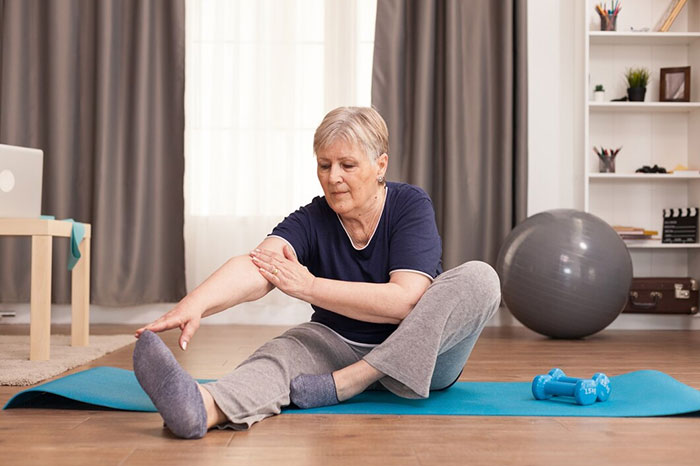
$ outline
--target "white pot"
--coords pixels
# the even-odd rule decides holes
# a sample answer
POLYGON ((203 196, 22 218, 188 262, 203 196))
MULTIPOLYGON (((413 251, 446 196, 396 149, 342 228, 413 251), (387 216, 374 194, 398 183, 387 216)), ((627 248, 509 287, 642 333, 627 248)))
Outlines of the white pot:
POLYGON ((605 91, 595 91, 593 94, 595 103, 596 102, 604 102, 605 100, 605 91))

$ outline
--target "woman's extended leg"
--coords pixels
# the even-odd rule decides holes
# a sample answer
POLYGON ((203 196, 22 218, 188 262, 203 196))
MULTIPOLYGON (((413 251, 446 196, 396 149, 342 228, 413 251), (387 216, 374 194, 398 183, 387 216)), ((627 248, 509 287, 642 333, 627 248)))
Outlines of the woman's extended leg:
POLYGON ((151 398, 168 426, 176 435, 186 438, 199 438, 206 433, 207 428, 221 423, 219 416, 223 414, 227 425, 235 429, 246 429, 256 422, 280 412, 282 407, 290 403, 289 392, 291 379, 302 373, 313 374, 328 373, 356 362, 359 358, 346 342, 328 328, 314 324, 303 324, 266 343, 233 371, 216 381, 200 386, 207 392, 203 394, 194 380, 179 365, 168 349, 156 335, 149 332, 142 335, 134 353, 134 368, 140 383, 151 398), (207 403, 209 393, 218 411, 207 403), (213 415, 218 422, 214 424, 213 415))

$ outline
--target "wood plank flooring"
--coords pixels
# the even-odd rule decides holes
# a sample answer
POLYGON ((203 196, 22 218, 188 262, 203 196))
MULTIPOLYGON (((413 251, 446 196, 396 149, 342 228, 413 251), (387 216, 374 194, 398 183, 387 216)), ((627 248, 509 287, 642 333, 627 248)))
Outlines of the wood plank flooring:
MULTIPOLYGON (((163 426, 158 414, 91 410, 16 409, 0 412, 0 465, 218 465, 227 464, 264 465, 445 465, 486 464, 490 465, 531 464, 699 465, 700 459, 700 417, 642 418, 595 418, 281 415, 261 422, 247 432, 211 431, 203 440, 185 441, 174 438, 163 426)), ((552 341, 522 328, 486 328, 460 380, 503 381, 530 381, 533 376, 557 366, 578 377, 600 371, 613 375, 640 369, 659 369, 700 390, 700 331, 606 331, 582 341, 552 341)), ((245 326, 202 326, 186 353, 174 350, 179 362, 196 377, 215 379, 233 368, 260 344, 283 331, 283 327, 245 326)), ((75 370, 105 365, 131 369, 132 345, 75 370)), ((92 326, 92 334, 132 333, 132 326, 92 326)), ((0 325, 0 333, 28 334, 28 326, 0 325)), ((0 403, 4 404, 20 387, 0 387, 0 403)), ((178 332, 167 332, 163 339, 175 349, 178 332)), ((53 333, 69 333, 68 327, 53 328, 53 333)))

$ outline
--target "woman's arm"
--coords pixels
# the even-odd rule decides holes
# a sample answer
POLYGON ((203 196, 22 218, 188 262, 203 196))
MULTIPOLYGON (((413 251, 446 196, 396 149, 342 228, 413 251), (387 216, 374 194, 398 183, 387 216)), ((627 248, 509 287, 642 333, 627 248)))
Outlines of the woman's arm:
MULTIPOLYGON (((275 287, 257 272, 257 268, 251 261, 249 256, 245 255, 231 258, 208 278, 178 303, 174 308, 152 323, 136 331, 137 338, 145 330, 159 332, 178 327, 181 329, 180 345, 184 350, 192 336, 199 327, 201 318, 217 313, 241 303, 257 300, 266 294, 275 287)), ((272 237, 264 240, 258 247, 281 252, 285 243, 281 239, 272 237)))
POLYGON ((392 273, 389 282, 383 284, 341 281, 319 278, 315 278, 307 298, 300 298, 306 301, 350 318, 369 322, 398 324, 408 315, 428 287, 431 282, 429 278, 418 273, 402 271, 392 273))
POLYGON ((297 261, 290 247, 285 246, 282 254, 260 248, 251 253, 254 262, 259 268, 260 274, 279 289, 289 295, 353 319, 369 322, 398 324, 407 316, 431 283, 428 277, 418 273, 405 271, 398 271, 391 274, 390 281, 384 284, 341 281, 315 277, 297 261))

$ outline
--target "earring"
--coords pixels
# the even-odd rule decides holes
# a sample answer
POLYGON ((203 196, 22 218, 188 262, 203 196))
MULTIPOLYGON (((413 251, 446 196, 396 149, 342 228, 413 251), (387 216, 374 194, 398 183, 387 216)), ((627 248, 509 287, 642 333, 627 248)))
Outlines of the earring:
POLYGON ((378 183, 383 184, 385 181, 385 177, 381 175, 380 174, 377 178, 378 183))

